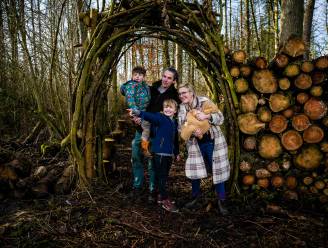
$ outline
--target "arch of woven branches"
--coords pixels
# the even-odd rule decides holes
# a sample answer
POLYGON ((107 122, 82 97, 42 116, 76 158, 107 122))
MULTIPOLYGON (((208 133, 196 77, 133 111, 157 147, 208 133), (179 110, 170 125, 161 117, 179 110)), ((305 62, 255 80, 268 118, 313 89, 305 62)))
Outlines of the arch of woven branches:
POLYGON ((95 26, 79 65, 76 94, 70 133, 71 153, 76 164, 80 183, 84 185, 93 177, 102 175, 101 165, 102 161, 102 145, 104 121, 102 117, 106 99, 107 89, 105 82, 112 76, 120 57, 124 54, 123 48, 142 37, 154 37, 160 39, 170 40, 181 45, 194 60, 205 78, 213 100, 217 101, 218 95, 222 93, 225 99, 228 144, 230 151, 230 160, 234 172, 239 158, 239 136, 236 118, 236 111, 238 104, 232 81, 225 62, 223 43, 220 33, 221 26, 217 20, 216 16, 206 4, 202 5, 186 3, 182 1, 161 1, 125 1, 113 2, 110 10, 99 14, 99 20, 95 26), (81 142, 77 142, 77 132, 80 128, 83 133, 81 142))

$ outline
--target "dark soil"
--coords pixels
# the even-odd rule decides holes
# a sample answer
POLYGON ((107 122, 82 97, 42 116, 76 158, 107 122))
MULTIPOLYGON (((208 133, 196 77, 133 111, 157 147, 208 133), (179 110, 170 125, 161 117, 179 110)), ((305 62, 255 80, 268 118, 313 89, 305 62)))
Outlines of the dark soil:
POLYGON ((214 195, 212 191, 210 178, 202 183, 205 198, 202 206, 195 210, 188 210, 182 207, 190 195, 190 184, 184 175, 183 161, 172 166, 169 187, 171 197, 175 200, 180 209, 179 213, 171 213, 164 210, 158 205, 148 205, 146 185, 142 197, 135 202, 127 198, 131 183, 131 171, 129 142, 118 146, 116 161, 117 169, 107 175, 107 183, 95 180, 89 191, 77 189, 69 195, 52 195, 44 199, 27 199, 21 200, 6 198, 0 201, 0 247, 235 247, 328 247, 328 231, 327 216, 323 213, 318 213, 315 209, 305 210, 299 202, 288 209, 282 202, 275 203, 283 207, 277 212, 268 211, 266 202, 256 199, 250 199, 245 197, 229 198, 227 202, 230 213, 228 216, 222 216, 218 213, 214 195))

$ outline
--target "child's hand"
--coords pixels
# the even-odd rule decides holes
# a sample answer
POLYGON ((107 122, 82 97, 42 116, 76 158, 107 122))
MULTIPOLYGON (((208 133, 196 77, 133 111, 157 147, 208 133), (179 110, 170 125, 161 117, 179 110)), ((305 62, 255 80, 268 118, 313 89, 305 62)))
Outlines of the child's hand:
POLYGON ((175 159, 178 163, 181 159, 181 158, 180 154, 178 154, 175 159))
POLYGON ((128 112, 130 117, 133 117, 134 116, 132 112, 132 109, 126 109, 128 112))

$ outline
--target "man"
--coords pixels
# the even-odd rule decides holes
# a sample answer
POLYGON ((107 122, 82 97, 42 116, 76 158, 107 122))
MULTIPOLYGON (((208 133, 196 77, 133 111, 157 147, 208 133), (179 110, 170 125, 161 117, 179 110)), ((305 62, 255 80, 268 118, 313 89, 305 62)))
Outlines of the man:
MULTIPOLYGON (((162 75, 162 79, 156 82, 154 82, 152 86, 150 86, 151 97, 150 102, 147 108, 147 112, 158 112, 162 111, 163 106, 163 102, 168 99, 172 99, 179 103, 180 103, 177 90, 174 85, 178 80, 178 73, 174 68, 170 67, 165 69, 162 75)), ((141 144, 141 133, 138 129, 132 142, 132 162, 133 184, 133 189, 129 196, 135 199, 140 197, 144 179, 144 171, 143 158, 140 146, 141 144)), ((149 159, 147 164, 148 168, 149 182, 149 190, 148 203, 155 203, 155 178, 152 161, 153 160, 149 159)), ((135 118, 135 123, 140 124, 141 122, 141 118, 135 118)), ((153 137, 156 130, 152 129, 153 137)))

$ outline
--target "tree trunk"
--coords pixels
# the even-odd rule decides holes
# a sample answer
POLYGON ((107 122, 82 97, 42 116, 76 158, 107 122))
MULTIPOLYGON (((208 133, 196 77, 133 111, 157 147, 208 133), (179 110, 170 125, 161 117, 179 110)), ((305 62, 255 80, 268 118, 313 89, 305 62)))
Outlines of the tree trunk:
POLYGON ((279 47, 281 47, 287 42, 289 38, 294 36, 298 37, 302 37, 303 31, 303 27, 304 5, 304 0, 282 0, 281 3, 281 14, 280 37, 280 43, 279 47))
POLYGON ((183 66, 182 63, 182 47, 180 45, 176 44, 176 69, 178 73, 179 77, 179 81, 177 82, 178 86, 182 80, 183 73, 182 66, 183 66))
MULTIPOLYGON (((3 23, 4 25, 3 14, 4 14, 3 11, 4 3, 2 2, 0 2, 0 54, 6 54, 6 49, 4 41, 5 38, 4 33, 4 28, 3 23)), ((6 57, 4 56, 0 56, 0 68, 2 68, 0 71, 0 88, 5 88, 5 85, 7 81, 7 75, 6 71, 7 71, 6 61, 6 57)))
POLYGON ((170 66, 170 62, 169 49, 169 42, 168 40, 164 40, 163 43, 163 67, 166 68, 170 66))
POLYGON ((313 15, 315 3, 315 0, 307 0, 305 8, 303 24, 303 40, 305 44, 306 48, 305 55, 305 59, 309 59, 310 51, 310 45, 312 30, 313 15))

